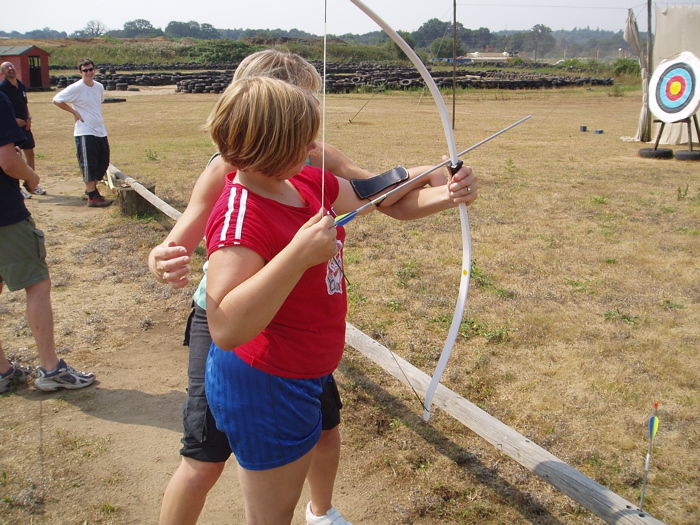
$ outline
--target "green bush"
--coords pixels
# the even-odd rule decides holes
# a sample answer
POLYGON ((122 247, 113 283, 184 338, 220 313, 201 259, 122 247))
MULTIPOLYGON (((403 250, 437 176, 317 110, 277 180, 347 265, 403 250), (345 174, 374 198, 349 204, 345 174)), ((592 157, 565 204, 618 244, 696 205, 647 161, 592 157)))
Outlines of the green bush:
POLYGON ((199 63, 222 62, 237 62, 241 60, 258 49, 257 47, 240 41, 228 39, 220 40, 197 40, 191 45, 186 47, 185 55, 191 61, 199 63))
POLYGON ((622 76, 641 76, 641 69, 638 60, 626 58, 619 58, 614 61, 610 67, 612 74, 617 77, 622 76))

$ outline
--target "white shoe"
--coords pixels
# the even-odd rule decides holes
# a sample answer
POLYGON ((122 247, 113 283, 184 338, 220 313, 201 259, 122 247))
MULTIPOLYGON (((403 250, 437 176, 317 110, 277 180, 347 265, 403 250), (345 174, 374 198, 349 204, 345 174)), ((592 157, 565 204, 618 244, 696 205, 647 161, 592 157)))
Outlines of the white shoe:
POLYGON ((41 187, 37 186, 34 192, 35 194, 40 195, 44 195, 46 194, 46 190, 42 189, 41 187))
POLYGON ((307 525, 352 525, 352 523, 346 521, 337 510, 333 507, 325 514, 321 516, 314 515, 311 510, 311 502, 308 503, 306 510, 307 525))
POLYGON ((20 188, 20 191, 24 199, 31 199, 32 197, 32 195, 22 188, 20 188))

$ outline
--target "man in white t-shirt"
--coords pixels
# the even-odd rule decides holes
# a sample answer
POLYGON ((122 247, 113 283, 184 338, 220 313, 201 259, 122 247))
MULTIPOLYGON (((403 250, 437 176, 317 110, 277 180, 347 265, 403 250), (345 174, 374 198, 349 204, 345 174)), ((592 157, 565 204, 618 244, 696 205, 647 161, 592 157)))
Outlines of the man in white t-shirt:
POLYGON ((83 176, 86 188, 85 192, 88 197, 88 207, 107 207, 114 201, 105 199, 97 189, 97 181, 102 180, 110 162, 110 151, 106 128, 102 116, 102 104, 104 92, 104 88, 102 84, 94 80, 95 70, 94 62, 87 57, 78 62, 78 68, 81 74, 81 80, 70 85, 56 95, 53 99, 53 103, 60 108, 72 114, 75 120, 74 136, 76 144, 77 156, 83 176))

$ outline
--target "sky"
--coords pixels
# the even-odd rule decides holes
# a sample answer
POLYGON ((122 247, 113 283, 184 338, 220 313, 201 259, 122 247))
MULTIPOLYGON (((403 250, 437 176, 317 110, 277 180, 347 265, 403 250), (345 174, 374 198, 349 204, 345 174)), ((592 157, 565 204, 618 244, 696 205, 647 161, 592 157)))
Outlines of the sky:
MULTIPOLYGON (((126 22, 138 19, 148 20, 153 26, 164 30, 169 21, 206 23, 221 29, 299 29, 314 34, 362 34, 377 30, 378 26, 348 0, 232 0, 228 2, 217 0, 121 0, 114 2, 87 0, 34 0, 30 2, 5 2, 0 21, 0 30, 25 32, 37 29, 49 28, 70 33, 82 29, 92 20, 99 20, 109 29, 122 29, 126 22)), ((619 31, 624 29, 628 9, 633 8, 641 31, 647 28, 647 2, 643 0, 501 0, 474 2, 457 0, 457 20, 468 29, 487 28, 493 32, 503 30, 528 30, 537 24, 544 24, 554 30, 563 29, 586 28, 619 31)), ((362 0, 395 30, 414 31, 431 18, 452 21, 454 0, 362 0)), ((700 5, 700 0, 691 0, 673 5, 700 5)), ((669 4, 655 2, 661 9, 669 4)))

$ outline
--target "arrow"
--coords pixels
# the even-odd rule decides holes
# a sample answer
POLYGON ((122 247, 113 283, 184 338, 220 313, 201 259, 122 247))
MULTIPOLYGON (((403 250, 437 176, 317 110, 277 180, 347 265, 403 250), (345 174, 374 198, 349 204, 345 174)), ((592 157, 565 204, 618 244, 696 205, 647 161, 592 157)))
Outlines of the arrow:
POLYGON ((639 507, 640 512, 642 511, 648 474, 652 452, 653 442, 659 426, 659 421, 656 415, 659 403, 657 400, 653 406, 654 406, 652 415, 649 421, 649 444, 645 462, 645 468, 643 478, 643 482, 639 507))
MULTIPOLYGON (((342 226, 348 223, 364 210, 370 206, 375 205, 394 193, 401 190, 405 186, 423 178, 438 169, 452 162, 450 158, 424 172, 395 188, 377 197, 355 210, 348 213, 337 216, 334 221, 334 226, 342 226)), ((525 117, 472 146, 457 154, 457 157, 461 157, 487 142, 529 119, 533 115, 529 115, 525 117)))

